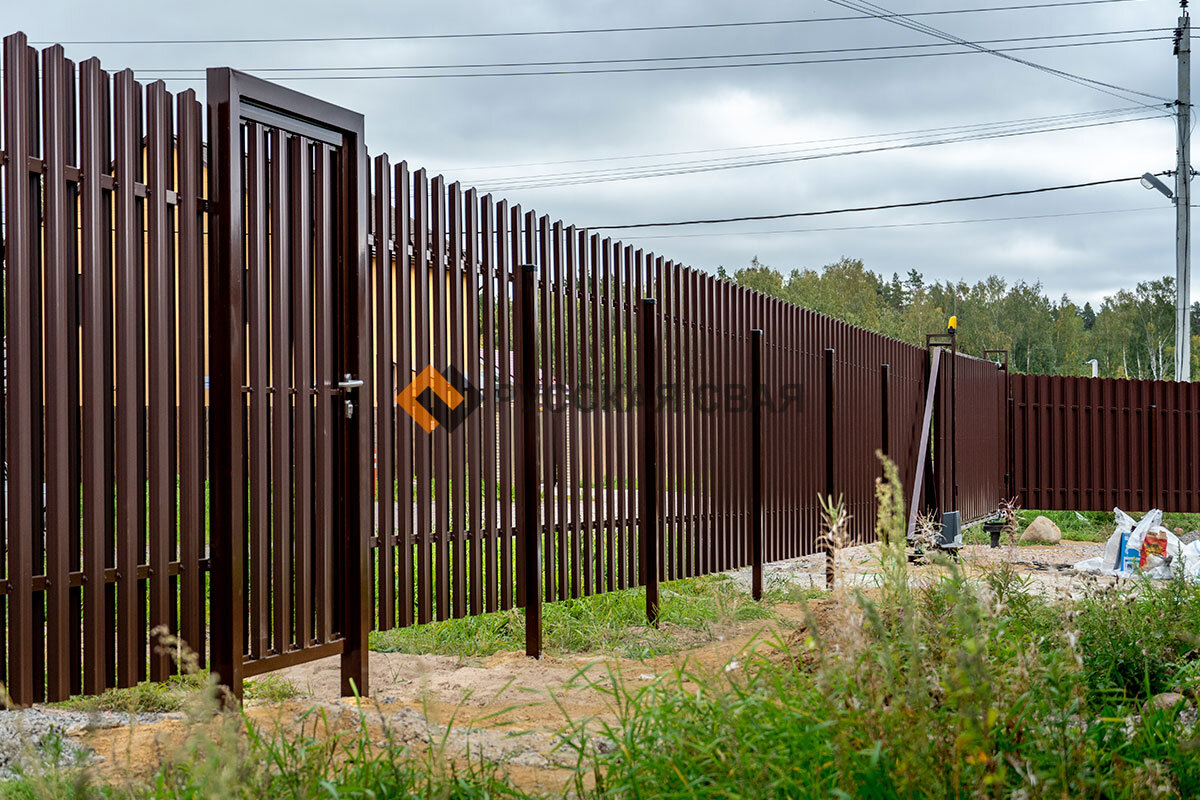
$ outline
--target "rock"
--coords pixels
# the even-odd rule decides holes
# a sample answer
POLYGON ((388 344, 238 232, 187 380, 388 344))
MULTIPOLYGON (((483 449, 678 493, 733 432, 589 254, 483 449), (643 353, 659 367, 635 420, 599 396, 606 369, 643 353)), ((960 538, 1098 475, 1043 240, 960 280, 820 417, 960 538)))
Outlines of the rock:
POLYGON ((1024 543, 1030 543, 1052 545, 1060 543, 1062 539, 1061 531, 1057 525, 1044 516, 1038 516, 1026 529, 1019 540, 1024 543))
POLYGON ((86 714, 78 712, 61 714, 36 708, 32 709, 0 711, 0 780, 10 778, 22 770, 74 766, 85 764, 92 752, 67 737, 68 730, 81 729, 86 723, 86 714))
POLYGON ((1183 702, 1184 698, 1182 694, 1175 692, 1165 692, 1154 696, 1147 700, 1143 708, 1143 713, 1148 713, 1155 710, 1173 710, 1183 702))
POLYGON ((1185 546, 1193 542, 1200 540, 1200 531, 1193 530, 1178 536, 1181 546, 1185 546))

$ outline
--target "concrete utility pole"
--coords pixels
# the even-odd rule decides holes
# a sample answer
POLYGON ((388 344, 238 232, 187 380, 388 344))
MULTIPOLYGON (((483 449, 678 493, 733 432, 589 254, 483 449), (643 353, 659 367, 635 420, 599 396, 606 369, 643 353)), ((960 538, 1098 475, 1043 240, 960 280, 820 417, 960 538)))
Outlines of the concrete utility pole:
POLYGON ((1190 192, 1191 177, 1190 156, 1191 105, 1190 98, 1190 18, 1187 12, 1187 0, 1181 0, 1183 15, 1179 18, 1175 49, 1178 61, 1177 150, 1178 161, 1176 175, 1177 244, 1176 359, 1176 381, 1190 381, 1191 344, 1190 305, 1190 192))

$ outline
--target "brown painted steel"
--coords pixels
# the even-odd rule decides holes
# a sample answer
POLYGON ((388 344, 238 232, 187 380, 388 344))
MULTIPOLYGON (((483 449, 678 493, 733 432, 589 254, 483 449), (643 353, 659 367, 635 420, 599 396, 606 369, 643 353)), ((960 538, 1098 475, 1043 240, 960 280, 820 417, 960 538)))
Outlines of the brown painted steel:
POLYGON ((552 353, 554 390, 550 401, 548 417, 552 426, 555 457, 553 475, 556 523, 553 531, 553 547, 548 558, 555 577, 555 599, 564 600, 569 597, 569 530, 568 499, 571 494, 568 481, 567 420, 567 390, 565 327, 564 318, 566 306, 565 289, 565 269, 561 222, 554 222, 550 229, 550 258, 545 273, 553 276, 552 308, 553 314, 553 325, 545 330, 553 335, 552 353))
POLYGON ((567 355, 568 421, 570 443, 569 484, 570 516, 569 551, 570 586, 569 596, 576 599, 582 595, 583 574, 581 536, 585 503, 590 504, 590 486, 580 478, 586 456, 581 454, 583 443, 583 415, 580 409, 583 395, 582 388, 580 318, 582 276, 580 260, 585 246, 573 225, 565 230, 565 290, 567 306, 566 333, 568 337, 566 344, 567 355))
POLYGON ((205 278, 205 234, 200 202, 204 195, 202 109, 192 89, 177 96, 178 216, 178 269, 179 339, 178 403, 179 539, 180 574, 179 587, 179 628, 182 639, 197 657, 197 667, 206 663, 205 589, 201 563, 204 557, 206 493, 205 400, 206 326, 204 303, 208 296, 205 278))
POLYGON ((249 579, 250 629, 249 652, 252 659, 265 658, 271 651, 270 586, 271 547, 270 530, 270 422, 269 367, 269 266, 267 254, 269 235, 267 212, 267 180, 268 154, 263 126, 252 122, 246 126, 247 148, 246 173, 247 211, 248 306, 246 310, 249 332, 249 372, 246 390, 249 435, 247 463, 249 486, 249 537, 250 571, 249 579))
MULTIPOLYGON (((393 398, 409 383, 413 372, 413 281, 412 208, 410 177, 407 163, 402 161, 394 169, 395 217, 393 225, 396 274, 397 363, 393 398)), ((408 413, 395 414, 397 495, 395 499, 399 517, 399 556, 397 568, 399 613, 396 622, 402 626, 413 625, 413 513, 408 503, 415 485, 414 438, 414 423, 408 413)))
POLYGON ((270 274, 269 286, 271 358, 270 386, 252 386, 257 392, 268 394, 271 416, 270 445, 271 551, 272 577, 272 647, 274 654, 282 654, 293 649, 293 509, 292 503, 293 479, 291 396, 292 388, 291 315, 292 253, 293 237, 288 202, 292 195, 291 172, 286 154, 292 137, 283 130, 272 128, 267 135, 271 150, 269 190, 270 228, 269 248, 270 274))
MULTIPOLYGON (((314 152, 314 369, 315 409, 313 450, 314 454, 314 587, 316 597, 333 598, 335 560, 334 543, 339 531, 335 522, 336 486, 334 458, 336 417, 335 388, 338 379, 334 343, 335 298, 333 269, 335 264, 334 203, 334 167, 332 163, 332 148, 324 144, 316 144, 314 152)), ((336 635, 333 602, 322 602, 316 609, 315 629, 318 643, 329 643, 336 635)))
POLYGON ((658 402, 660 381, 654 377, 660 373, 657 364, 661 321, 654 298, 642 298, 638 311, 637 356, 640 376, 639 395, 641 410, 639 417, 640 458, 639 509, 641 582, 646 586, 646 610, 648 624, 658 626, 660 603, 659 595, 660 559, 657 553, 662 539, 662 522, 659 508, 662 492, 658 474, 660 448, 657 441, 660 431, 660 410, 658 402))
MULTIPOLYGON (((211 325, 213 406, 210 445, 212 472, 212 663, 222 682, 240 696, 242 676, 328 655, 334 644, 341 653, 342 693, 367 692, 366 637, 370 627, 368 557, 370 514, 371 395, 366 191, 366 160, 361 116, 231 70, 209 71, 211 180, 218 211, 212 275, 211 325), (270 492, 270 635, 267 639, 261 610, 245 625, 244 549, 248 532, 261 550, 264 526, 247 530, 243 429, 244 394, 268 397, 270 407, 269 484, 260 465, 250 481, 251 499, 270 492), (251 242, 267 241, 265 260, 260 245, 251 248, 253 300, 248 316, 258 367, 247 365, 242 340, 246 318, 241 287, 244 224, 251 226, 251 242), (295 407, 308 402, 307 361, 313 346, 317 399, 314 447, 309 447, 307 411, 295 407), (325 497, 314 506, 316 528, 312 576, 309 572, 308 493, 311 482, 325 497), (315 266, 314 345, 293 327, 307 327, 310 271, 315 266), (340 634, 340 639, 313 643, 308 633, 310 598, 318 640, 340 634), (308 154, 310 138, 317 154, 311 175, 308 154), (269 341, 270 365, 265 376, 262 361, 269 341), (269 186, 255 188, 265 168, 269 186), (248 176, 242 176, 242 155, 246 155, 248 176), (250 150, 243 154, 244 125, 250 150), (244 648, 248 638, 251 651, 248 665, 244 648), (270 205, 263 216, 263 194, 270 205)), ((262 430, 250 450, 264 451, 262 430)), ((260 603, 264 593, 252 579, 252 590, 260 603)), ((258 564, 257 581, 265 580, 258 564)))
MULTIPOLYGON (((413 174, 414 251, 415 307, 414 312, 415 348, 412 365, 412 375, 405 376, 406 383, 431 364, 430 337, 432 326, 415 322, 422 317, 430 320, 431 273, 427 233, 430 221, 429 188, 426 172, 422 168, 413 174)), ((431 571, 432 567, 432 524, 434 503, 432 477, 432 437, 424 435, 421 430, 414 430, 415 461, 416 465, 415 500, 417 523, 416 546, 417 551, 416 566, 420 578, 417 583, 417 623, 431 622, 433 610, 431 571)))
MULTIPOLYGON (((514 374, 515 363, 512 353, 512 312, 515 295, 514 269, 516 265, 516 233, 509 239, 509 209, 506 201, 500 201, 496 207, 496 233, 495 242, 497 262, 496 284, 497 288, 499 355, 497 369, 495 394, 506 391, 508 402, 499 403, 498 418, 499 479, 498 490, 500 497, 500 590, 499 607, 507 610, 522 601, 514 597, 514 522, 513 411, 512 395, 517 385, 514 374)), ((519 217, 519 207, 512 209, 511 220, 515 222, 519 217)))
POLYGON ((117 559, 118 578, 117 595, 118 639, 117 682, 120 687, 132 686, 142 679, 145 670, 144 627, 141 623, 144 611, 137 569, 144 556, 146 532, 145 499, 145 430, 143 424, 145 375, 143 331, 145 311, 142 300, 144 293, 142 206, 135 189, 142 175, 141 85, 134 81, 132 71, 126 70, 115 75, 115 157, 116 283, 117 303, 123 312, 115 317, 116 343, 117 559))
POLYGON ((482 443, 482 501, 484 611, 490 613, 499 609, 500 566, 507 557, 498 551, 501 546, 498 491, 500 450, 498 446, 498 418, 497 395, 500 390, 499 363, 508 354, 498 352, 496 332, 497 316, 498 249, 494 233, 497 222, 495 207, 489 194, 480 199, 479 225, 480 270, 482 283, 481 336, 481 389, 484 393, 481 439, 482 443))
MULTIPOLYGON (((449 537, 443 552, 449 553, 451 581, 451 613, 456 618, 464 617, 467 611, 466 594, 466 492, 468 460, 464 440, 465 425, 460 424, 448 433, 448 446, 450 518, 449 537)), ((448 249, 445 281, 448 293, 447 324, 448 351, 446 357, 438 366, 453 366, 470 376, 471 372, 470 364, 464 361, 463 347, 465 322, 463 304, 465 277, 463 266, 463 215, 461 187, 455 181, 447 188, 448 230, 448 249)))
POLYGON ((50 579, 46 594, 46 700, 60 701, 68 698, 77 667, 71 661, 80 625, 72 607, 70 583, 65 579, 72 567, 72 546, 78 544, 77 437, 78 365, 75 290, 76 273, 74 187, 67 180, 68 147, 73 149, 74 65, 63 57, 62 48, 57 46, 42 53, 43 107, 44 206, 45 358, 51 368, 47 370, 45 389, 46 415, 46 467, 45 570, 50 579))
MULTIPOLYGON (((470 189, 465 193, 464 270, 465 329, 462 372, 474 387, 480 383, 481 366, 484 362, 481 356, 480 303, 481 290, 480 207, 476 190, 470 189)), ((485 484, 481 437, 484 414, 476 412, 466 420, 467 456, 469 470, 468 495, 468 557, 469 614, 477 615, 483 612, 483 560, 485 545, 481 534, 485 515, 482 511, 482 492, 485 484)), ((493 461, 487 471, 494 472, 493 461)))
MULTIPOLYGON (((83 429, 82 453, 83 515, 82 520, 84 591, 83 692, 94 695, 104 692, 112 652, 107 635, 111 623, 107 614, 105 573, 113 554, 114 491, 111 459, 113 451, 113 391, 111 195, 101 189, 101 176, 107 174, 111 162, 109 130, 109 77, 94 58, 80 64, 80 166, 82 322, 83 414, 89 422, 83 429)), ((13 110, 7 104, 4 110, 6 119, 13 110)))
POLYGON ((761 600, 763 595, 763 524, 764 520, 763 499, 763 441, 762 412, 764 384, 763 367, 763 329, 752 329, 750 338, 749 371, 751 430, 749 441, 750 458, 751 508, 751 537, 752 595, 755 600, 761 600))
POLYGON ((215 678, 238 694, 242 680, 245 596, 241 572, 246 557, 242 530, 245 523, 243 416, 244 351, 243 280, 244 264, 243 215, 232 210, 242 208, 242 155, 239 99, 231 70, 210 70, 207 77, 209 140, 208 162, 209 196, 217 205, 211 254, 209 351, 211 356, 210 379, 210 505, 211 619, 221 624, 211 626, 210 667, 215 678))
MULTIPOLYGON (((172 610, 168 564, 174 559, 177 518, 176 440, 175 436, 176 384, 175 251, 175 208, 166 201, 174 186, 174 129, 172 98, 160 80, 147 89, 147 236, 148 408, 147 424, 149 525, 147 530, 150 566, 148 623, 151 631, 178 634, 172 610)), ((170 648, 153 637, 150 641, 150 680, 165 681, 172 669, 170 648)))
POLYGON ((366 690, 366 631, 561 599, 802 555, 818 550, 819 493, 844 494, 854 542, 872 537, 878 450, 890 456, 924 507, 957 505, 969 520, 987 513, 1009 492, 1027 507, 1200 510, 1190 455, 1200 437, 1194 386, 1019 375, 958 353, 927 353, 538 214, 376 158, 370 191, 360 116, 228 69, 210 71, 208 142, 194 92, 172 97, 159 82, 143 92, 128 70, 111 80, 94 59, 80 65, 77 97, 72 66, 57 47, 38 55, 19 34, 6 39, 3 84, 6 345, 4 562, 0 585, 0 658, 8 691, 21 704, 168 675, 169 658, 151 647, 150 628, 177 631, 236 693, 244 676, 328 655, 342 656, 344 691, 366 690), (479 407, 450 431, 419 427, 394 399, 424 369, 453 367, 483 392, 479 407), (641 445, 646 408, 632 398, 652 383, 663 388, 654 448, 641 445), (751 329, 761 330, 762 404, 744 386, 751 329), (515 313, 517 264, 535 265, 529 314, 515 313), (653 371, 639 365, 639 326, 653 323, 658 337, 653 371), (516 377, 529 382, 527 434, 514 424, 516 377), (760 412, 761 454, 750 453, 751 411, 760 412), (533 322, 533 336, 520 348, 513 333, 533 322), (656 298, 652 319, 638 308, 643 297, 656 298), (645 457, 662 467, 658 476, 643 473, 645 457), (522 351, 533 366, 514 376, 522 351))
POLYGON ((1200 498, 1188 455, 1195 448, 1199 409, 1195 387, 1164 382, 1023 375, 1011 375, 1014 490, 1022 507, 1103 511, 1119 507, 1135 513, 1156 506, 1175 513, 1200 511, 1200 498), (1050 455, 1048 442, 1057 440, 1081 443, 1050 455))
POLYGON ((293 440, 295 619, 295 642, 302 649, 313 645, 314 616, 313 577, 313 488, 314 474, 313 423, 313 239, 310 233, 313 218, 312 185, 312 143, 303 137, 292 137, 287 157, 293 178, 294 189, 290 201, 289 230, 293 231, 295 240, 292 248, 291 295, 293 350, 291 402, 293 406, 293 440))
POLYGON ((392 445, 394 438, 394 398, 403 386, 395 386, 395 362, 392 344, 393 332, 398 329, 393 314, 392 284, 394 273, 392 257, 395 244, 392 234, 392 185, 388 156, 384 154, 374 159, 373 188, 373 290, 375 395, 373 399, 375 418, 375 467, 374 482, 375 504, 375 532, 378 538, 374 576, 379 594, 374 625, 379 630, 389 630, 395 626, 396 586, 395 564, 396 548, 396 519, 393 483, 396 474, 395 455, 392 445))
POLYGON ((524 542, 518 580, 524 586, 526 655, 539 659, 542 652, 542 606, 539 551, 540 547, 537 519, 539 504, 537 428, 539 394, 535 298, 537 279, 536 266, 522 263, 516 273, 515 300, 516 333, 515 352, 518 406, 515 457, 517 530, 524 542))
MULTIPOLYGON (((447 319, 448 291, 446 204, 446 188, 444 178, 439 175, 432 178, 430 193, 431 212, 430 235, 432 294, 431 366, 440 371, 447 367, 449 355, 449 323, 447 319)), ((440 430, 432 434, 434 508, 436 520, 436 535, 433 540, 434 560, 436 573, 434 590, 436 618, 441 621, 450 618, 450 556, 453 545, 451 528, 450 445, 446 431, 440 430)))

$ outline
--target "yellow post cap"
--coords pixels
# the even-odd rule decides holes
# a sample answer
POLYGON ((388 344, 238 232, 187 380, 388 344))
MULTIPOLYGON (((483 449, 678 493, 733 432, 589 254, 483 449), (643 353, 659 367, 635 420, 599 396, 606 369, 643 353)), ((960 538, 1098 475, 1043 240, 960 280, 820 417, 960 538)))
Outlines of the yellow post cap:
POLYGON ((949 317, 947 330, 952 332, 956 331, 958 323, 957 315, 949 317))

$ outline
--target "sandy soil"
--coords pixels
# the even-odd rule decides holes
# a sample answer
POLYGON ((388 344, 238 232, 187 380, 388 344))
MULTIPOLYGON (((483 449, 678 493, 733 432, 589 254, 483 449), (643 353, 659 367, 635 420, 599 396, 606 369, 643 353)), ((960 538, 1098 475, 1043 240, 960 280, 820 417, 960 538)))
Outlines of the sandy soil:
MULTIPOLYGON (((247 709, 258 724, 298 732, 303 725, 312 733, 315 708, 323 713, 330 731, 353 729, 364 717, 374 736, 389 734, 418 748, 434 748, 442 758, 480 757, 504 766, 511 778, 529 790, 558 791, 570 780, 578 756, 559 736, 563 729, 584 724, 590 748, 612 746, 603 734, 604 724, 618 721, 613 693, 614 681, 630 691, 674 673, 684 663, 699 683, 739 668, 756 655, 778 658, 780 642, 795 642, 810 618, 821 629, 843 623, 833 601, 818 597, 808 604, 787 603, 776 606, 777 619, 726 625, 714 631, 715 639, 696 646, 694 631, 677 630, 680 652, 643 661, 600 655, 554 656, 531 662, 523 653, 507 652, 484 658, 371 653, 371 697, 360 702, 339 697, 338 659, 333 658, 291 668, 280 673, 303 691, 305 698, 247 709)), ((111 779, 150 772, 186 737, 190 725, 179 714, 126 726, 74 728, 72 735, 98 756, 98 768, 111 779)), ((1037 590, 1049 595, 1075 594, 1084 580, 1068 566, 1098 553, 1103 545, 1066 541, 1054 547, 965 547, 960 557, 968 570, 1003 559, 1015 564, 1037 590)), ((766 584, 824 587, 823 554, 767 566, 766 584)), ((873 545, 843 550, 838 559, 844 587, 869 586, 877 580, 873 545)), ((936 568, 918 565, 912 570, 916 581, 936 568)), ((749 570, 740 570, 733 578, 748 585, 749 570)))
MULTIPOLYGON (((371 653, 372 696, 360 702, 339 696, 340 678, 337 657, 280 671, 307 695, 278 705, 251 706, 247 712, 260 726, 298 732, 302 725, 326 735, 324 724, 313 721, 314 707, 324 714, 331 733, 354 728, 364 719, 376 739, 388 731, 393 737, 416 747, 441 749, 450 759, 473 755, 504 766, 512 778, 530 790, 559 791, 571 779, 578 754, 563 742, 560 731, 584 724, 591 748, 609 746, 602 729, 618 719, 613 689, 615 682, 629 691, 675 673, 683 665, 702 683, 728 670, 736 670, 757 652, 777 653, 782 642, 805 622, 804 606, 791 602, 774 607, 779 619, 727 625, 714 631, 717 639, 695 648, 646 660, 581 656, 546 656, 534 662, 517 652, 504 652, 484 658, 371 653)), ((159 721, 73 732, 78 739, 102 758, 97 765, 110 778, 152 772, 187 735, 190 726, 179 714, 159 721)), ((693 632, 681 630, 678 635, 691 642, 693 632)))

